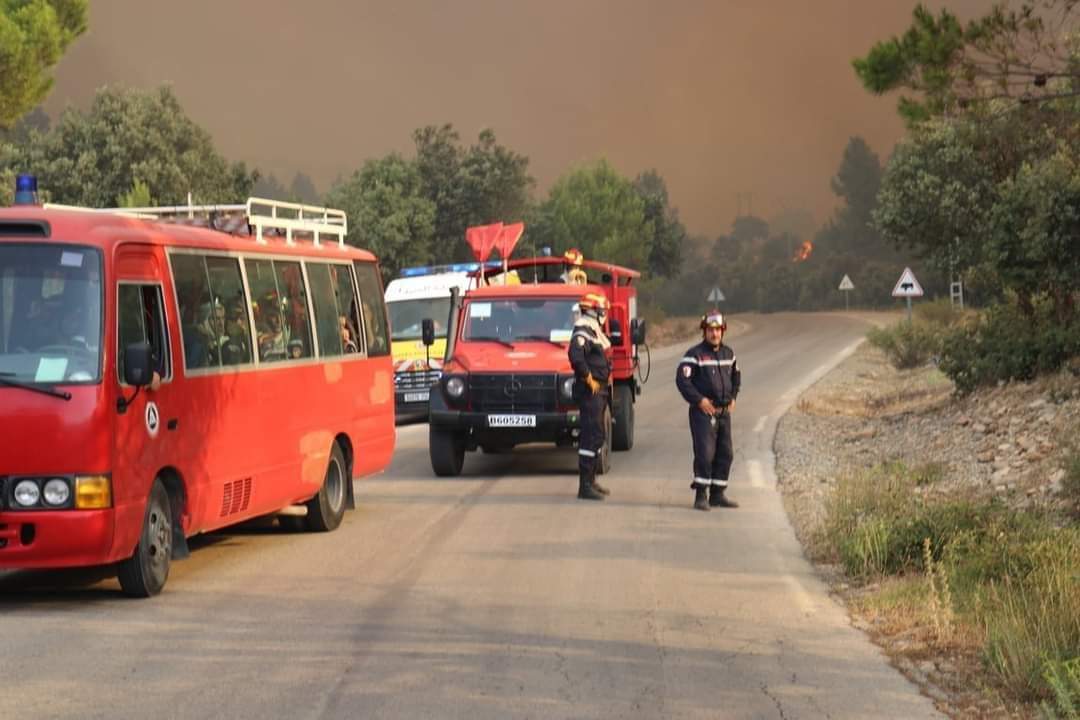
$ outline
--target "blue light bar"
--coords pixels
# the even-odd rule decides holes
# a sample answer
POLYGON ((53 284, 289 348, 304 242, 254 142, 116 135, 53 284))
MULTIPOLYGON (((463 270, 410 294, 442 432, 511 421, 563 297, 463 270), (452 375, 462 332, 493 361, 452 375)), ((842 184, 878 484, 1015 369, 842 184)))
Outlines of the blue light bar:
POLYGON ((38 205, 38 185, 36 176, 25 174, 21 174, 16 177, 16 186, 14 198, 14 205, 38 205))
MULTIPOLYGON (((429 275, 456 272, 465 272, 469 273, 478 271, 480 268, 480 263, 474 262, 469 263, 461 263, 444 265, 428 266, 422 266, 407 268, 403 268, 400 272, 400 277, 419 277, 429 275)), ((501 261, 489 261, 483 265, 487 268, 501 268, 501 261)))

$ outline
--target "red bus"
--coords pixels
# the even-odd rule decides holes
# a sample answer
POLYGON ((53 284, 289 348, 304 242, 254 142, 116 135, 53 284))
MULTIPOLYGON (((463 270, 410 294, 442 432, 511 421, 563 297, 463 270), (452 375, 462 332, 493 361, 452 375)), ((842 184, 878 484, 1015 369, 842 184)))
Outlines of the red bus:
POLYGON ((171 560, 187 556, 187 537, 281 511, 283 526, 333 531, 353 502, 353 479, 385 469, 395 443, 393 372, 381 276, 374 255, 345 245, 346 219, 340 211, 253 199, 240 206, 149 208, 124 213, 30 205, 0 209, 0 569, 117 565, 121 589, 131 597, 157 594, 166 582, 171 560))

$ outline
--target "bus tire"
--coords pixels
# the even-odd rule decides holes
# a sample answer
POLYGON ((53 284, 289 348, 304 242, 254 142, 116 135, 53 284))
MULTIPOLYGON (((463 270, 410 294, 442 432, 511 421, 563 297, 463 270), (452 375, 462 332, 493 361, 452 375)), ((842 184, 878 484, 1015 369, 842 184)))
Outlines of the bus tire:
POLYGON ((429 426, 429 451, 432 468, 436 475, 440 477, 456 477, 461 474, 463 467, 465 450, 463 438, 457 432, 436 426, 429 426))
POLYGON ((168 578, 173 548, 173 534, 176 530, 173 526, 169 495, 160 479, 155 479, 151 487, 144 514, 144 520, 138 543, 132 556, 119 564, 118 579, 123 593, 129 597, 146 598, 160 593, 168 578))
POLYGON ((319 492, 307 503, 308 512, 306 522, 308 530, 315 532, 327 532, 336 529, 341 523, 346 509, 347 483, 351 481, 347 464, 339 445, 335 442, 332 447, 324 480, 319 492))
POLYGON ((605 407, 602 419, 602 423, 604 430, 604 443, 600 451, 596 468, 597 474, 608 474, 611 469, 612 435, 612 417, 610 404, 605 407))
POLYGON ((614 419, 612 443, 613 451, 626 451, 632 449, 634 442, 634 423, 635 419, 633 391, 630 385, 617 385, 614 389, 614 419))

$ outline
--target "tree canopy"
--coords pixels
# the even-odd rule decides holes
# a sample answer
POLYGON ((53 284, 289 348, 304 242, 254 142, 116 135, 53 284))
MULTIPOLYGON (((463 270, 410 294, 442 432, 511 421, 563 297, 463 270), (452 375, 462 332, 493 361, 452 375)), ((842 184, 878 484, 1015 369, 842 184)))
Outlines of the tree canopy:
POLYGON ((87 29, 87 0, 0 0, 0 129, 9 128, 21 117, 40 103, 51 89, 53 82, 51 71, 74 40, 87 29))
POLYGON ((141 181, 155 201, 162 204, 185 204, 189 191, 195 203, 240 202, 248 197, 257 176, 242 163, 230 163, 215 150, 210 135, 187 116, 173 92, 165 87, 150 91, 105 88, 97 92, 88 111, 68 109, 48 132, 31 131, 26 141, 13 148, 2 162, 9 171, 32 172, 51 201, 91 207, 114 207, 141 181))
POLYGON ((1075 33, 1080 4, 1077 0, 1022 0, 1016 9, 997 3, 988 14, 965 23, 945 8, 936 16, 921 3, 914 9, 912 25, 904 34, 875 44, 866 56, 853 60, 854 69, 867 90, 878 95, 902 89, 916 92, 915 96, 903 95, 899 101, 899 112, 911 126, 941 115, 955 115, 985 101, 1002 99, 1015 103, 1028 104, 1075 96, 1080 90, 1080 36, 1075 33))

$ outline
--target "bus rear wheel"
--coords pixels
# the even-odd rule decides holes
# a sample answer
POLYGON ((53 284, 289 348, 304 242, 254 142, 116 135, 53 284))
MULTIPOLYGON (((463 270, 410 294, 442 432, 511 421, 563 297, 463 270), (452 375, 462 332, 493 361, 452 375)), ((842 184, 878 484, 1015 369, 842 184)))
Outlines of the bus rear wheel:
POLYGON ((458 477, 463 469, 465 446, 464 439, 457 432, 436 426, 429 426, 429 451, 432 468, 436 475, 440 477, 458 477))
POLYGON ((160 593, 166 583, 170 569, 173 546, 173 529, 170 499, 160 479, 155 479, 152 485, 145 512, 143 525, 138 543, 132 556, 119 564, 118 578, 123 592, 130 597, 146 598, 160 593))
POLYGON ((347 464, 339 445, 335 442, 332 448, 323 484, 319 492, 307 504, 308 512, 306 518, 308 530, 316 532, 325 532, 335 530, 341 523, 346 509, 348 492, 347 484, 351 479, 347 464))

